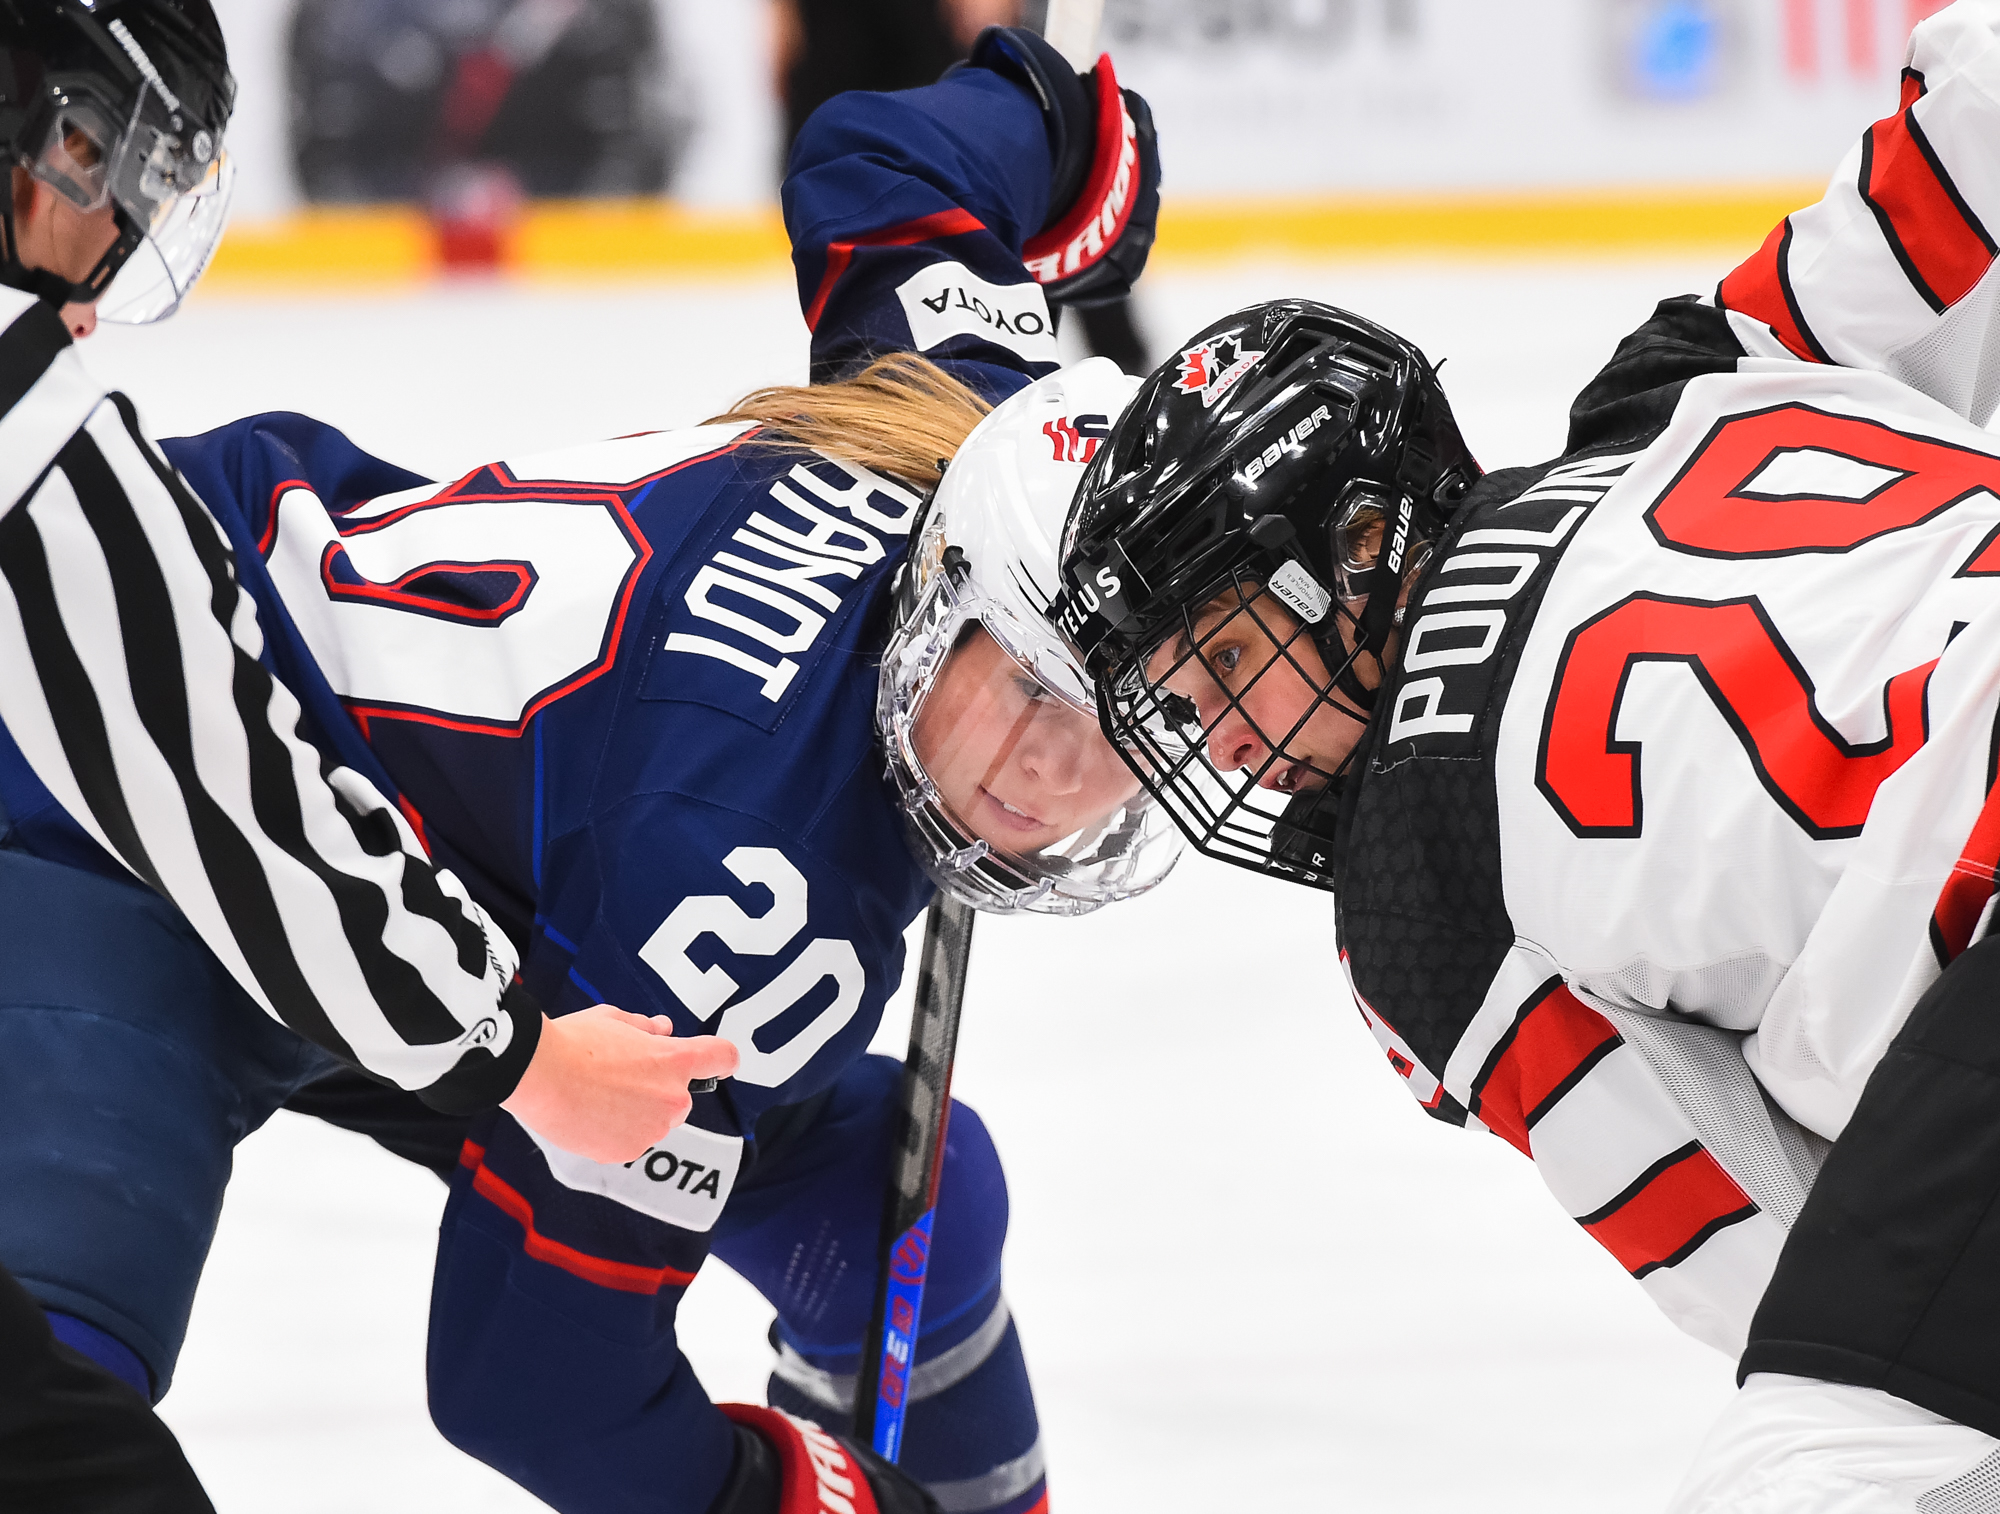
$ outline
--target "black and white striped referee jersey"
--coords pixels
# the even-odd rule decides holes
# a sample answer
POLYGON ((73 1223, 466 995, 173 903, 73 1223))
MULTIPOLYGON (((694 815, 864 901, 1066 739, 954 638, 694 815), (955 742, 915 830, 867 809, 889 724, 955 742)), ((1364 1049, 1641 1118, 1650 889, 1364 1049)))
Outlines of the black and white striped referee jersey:
POLYGON ((55 308, 21 292, 0 287, 0 721, 43 784, 99 845, 175 905, 261 1007, 314 1043, 448 1112, 469 1112, 503 1100, 525 1071, 541 1029, 540 1009, 516 980, 517 950, 450 871, 433 865, 410 822, 371 780, 323 752, 302 734, 300 701, 259 662, 265 636, 222 529, 142 432, 133 403, 90 379, 55 308))

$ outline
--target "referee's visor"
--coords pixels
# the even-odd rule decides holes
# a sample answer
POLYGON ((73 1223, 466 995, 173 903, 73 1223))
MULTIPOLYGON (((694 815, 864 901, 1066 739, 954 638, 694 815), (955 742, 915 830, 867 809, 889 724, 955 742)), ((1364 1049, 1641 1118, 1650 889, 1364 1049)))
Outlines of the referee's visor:
POLYGON ((139 325, 164 318, 175 310, 210 261, 225 224, 235 172, 217 134, 186 117, 161 83, 145 80, 129 113, 121 113, 88 86, 66 86, 50 92, 26 162, 29 172, 85 213, 116 205, 121 237, 92 279, 109 281, 96 303, 100 319, 139 325))

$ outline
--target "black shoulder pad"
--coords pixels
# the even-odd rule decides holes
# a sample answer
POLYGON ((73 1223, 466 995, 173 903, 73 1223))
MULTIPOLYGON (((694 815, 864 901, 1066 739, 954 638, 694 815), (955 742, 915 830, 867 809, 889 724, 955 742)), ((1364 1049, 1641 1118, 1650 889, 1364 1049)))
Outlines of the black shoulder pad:
POLYGON ((1572 406, 1565 455, 1606 446, 1644 444, 1659 434, 1669 420, 1687 381, 1702 374, 1733 371, 1738 360, 1747 355, 1728 324, 1727 313, 1690 295, 1663 300, 1646 323, 1623 339, 1604 368, 1581 391, 1572 406))

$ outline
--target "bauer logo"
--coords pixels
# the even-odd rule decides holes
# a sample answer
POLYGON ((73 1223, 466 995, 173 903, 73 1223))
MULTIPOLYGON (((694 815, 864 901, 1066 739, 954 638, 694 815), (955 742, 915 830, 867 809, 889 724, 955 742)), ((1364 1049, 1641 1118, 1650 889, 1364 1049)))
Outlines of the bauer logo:
POLYGON ((1316 624, 1324 618, 1331 601, 1331 595, 1304 566, 1295 560, 1288 560, 1270 575, 1267 586, 1271 593, 1307 622, 1316 624))
POLYGON ((996 285, 983 280, 957 262, 927 265, 895 291, 903 307, 916 349, 927 352, 957 337, 972 337, 997 345, 1032 363, 1058 362, 1054 326, 1043 291, 1037 284, 996 285))
POLYGON ((711 1229, 731 1194, 741 1161, 743 1139, 683 1125, 632 1162, 599 1164, 556 1148, 530 1129, 528 1133, 543 1153, 552 1176, 574 1191, 598 1193, 631 1209, 690 1231, 705 1232, 711 1229))

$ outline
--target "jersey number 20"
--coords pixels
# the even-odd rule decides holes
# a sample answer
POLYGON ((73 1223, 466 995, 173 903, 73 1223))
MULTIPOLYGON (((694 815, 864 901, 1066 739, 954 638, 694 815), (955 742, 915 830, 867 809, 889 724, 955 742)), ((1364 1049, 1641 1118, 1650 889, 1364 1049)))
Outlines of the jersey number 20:
MULTIPOLYGON (((1884 734, 1872 742, 1849 742, 1822 717, 1803 666, 1756 598, 1693 601, 1639 592, 1574 630, 1561 658, 1542 733, 1537 785, 1579 836, 1637 836, 1642 828, 1639 746, 1614 737, 1630 671, 1639 663, 1669 661, 1687 664, 1736 734, 1768 794, 1809 834, 1819 839, 1858 835, 1878 787, 1925 743, 1926 694, 1935 659, 1889 678, 1882 690, 1884 734)), ((1673 552, 1723 559, 1849 553, 1876 539, 1920 525, 1974 495, 2000 493, 2000 458, 1896 430, 1877 422, 1789 404, 1721 420, 1644 519, 1655 540, 1673 552), (1775 465, 1805 453, 1867 485, 1849 499, 1766 484, 1775 465)), ((1990 537, 1958 571, 1967 576, 2000 572, 1990 537)))
POLYGON ((711 934, 738 956, 772 957, 783 951, 808 925, 808 880, 776 848, 737 847, 723 859, 725 867, 744 884, 762 884, 772 892, 772 905, 766 913, 753 917, 728 895, 697 895, 682 900, 638 952, 688 1010, 706 1022, 721 1009, 721 1019, 710 1030, 739 1047, 738 1080, 772 1088, 794 1076, 855 1015, 865 986, 865 971, 851 942, 841 938, 814 937, 761 989, 731 1003, 740 985, 719 966, 699 969, 686 953, 698 937, 711 934), (833 1001, 771 1050, 758 1045, 757 1033, 832 978, 833 1001))

